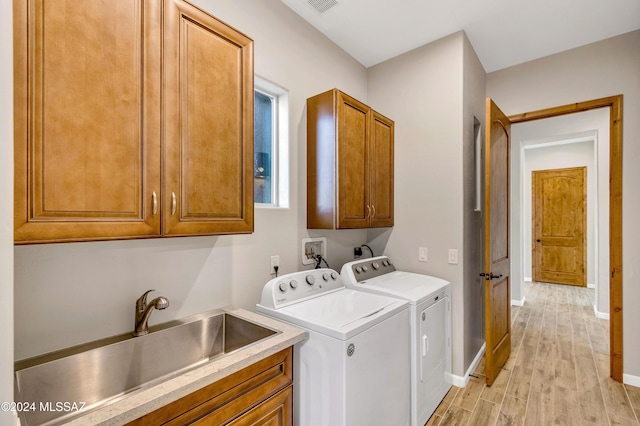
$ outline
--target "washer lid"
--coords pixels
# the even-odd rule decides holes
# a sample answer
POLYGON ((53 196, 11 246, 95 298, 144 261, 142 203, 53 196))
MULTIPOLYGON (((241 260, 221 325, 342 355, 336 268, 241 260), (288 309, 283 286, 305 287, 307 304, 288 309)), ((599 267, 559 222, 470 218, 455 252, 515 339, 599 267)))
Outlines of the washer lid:
POLYGON ((401 271, 396 271, 356 283, 346 281, 347 287, 372 291, 407 300, 412 304, 418 304, 434 296, 450 284, 449 282, 443 279, 427 275, 401 271))
POLYGON ((400 311, 407 308, 407 303, 390 297, 357 291, 350 289, 344 289, 278 309, 279 316, 295 324, 344 340, 352 337, 369 328, 400 311))

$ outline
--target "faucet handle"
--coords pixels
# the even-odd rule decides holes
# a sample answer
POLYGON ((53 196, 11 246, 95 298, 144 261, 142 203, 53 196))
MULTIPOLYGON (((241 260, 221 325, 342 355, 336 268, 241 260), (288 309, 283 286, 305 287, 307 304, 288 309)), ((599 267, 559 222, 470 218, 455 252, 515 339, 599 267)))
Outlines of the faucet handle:
POLYGON ((141 309, 144 310, 146 306, 147 300, 147 295, 151 292, 155 291, 155 289, 152 289, 148 290, 139 297, 136 301, 136 305, 139 310, 141 309))

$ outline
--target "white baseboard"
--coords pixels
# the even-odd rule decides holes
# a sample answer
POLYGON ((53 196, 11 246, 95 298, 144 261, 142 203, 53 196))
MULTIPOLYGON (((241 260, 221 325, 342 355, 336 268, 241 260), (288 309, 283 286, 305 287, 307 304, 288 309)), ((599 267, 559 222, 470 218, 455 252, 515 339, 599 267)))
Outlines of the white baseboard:
POLYGON ((610 314, 608 313, 599 312, 594 304, 594 313, 597 318, 602 319, 609 320, 610 318, 610 314))
POLYGON ((631 386, 640 387, 640 376, 635 376, 627 374, 623 374, 623 383, 631 385, 631 386))
POLYGON ((596 285, 593 283, 587 283, 587 288, 594 289, 596 288, 596 285))
POLYGON ((524 277, 524 282, 532 282, 532 278, 530 277, 524 277))
POLYGON ((526 296, 519 300, 511 300, 511 305, 514 306, 523 306, 525 302, 526 296))
POLYGON ((464 377, 459 376, 451 374, 452 385, 463 388, 468 384, 470 375, 473 373, 479 364, 485 352, 486 344, 483 344, 478 353, 472 362, 464 377))

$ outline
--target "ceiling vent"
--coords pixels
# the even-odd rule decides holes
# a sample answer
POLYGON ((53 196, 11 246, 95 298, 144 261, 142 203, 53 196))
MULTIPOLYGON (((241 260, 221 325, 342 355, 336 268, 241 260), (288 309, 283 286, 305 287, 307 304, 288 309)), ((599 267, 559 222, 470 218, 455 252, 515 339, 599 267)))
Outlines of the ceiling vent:
POLYGON ((339 3, 335 0, 307 0, 307 3, 311 6, 317 11, 322 14, 338 4, 339 3))

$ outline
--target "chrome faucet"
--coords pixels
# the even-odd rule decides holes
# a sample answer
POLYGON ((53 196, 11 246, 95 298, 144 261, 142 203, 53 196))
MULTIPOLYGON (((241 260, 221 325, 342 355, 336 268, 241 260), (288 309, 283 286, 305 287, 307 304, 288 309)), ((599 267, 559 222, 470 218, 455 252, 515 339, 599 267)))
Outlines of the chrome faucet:
POLYGON ((154 308, 160 310, 166 309, 169 305, 169 301, 164 297, 158 297, 154 299, 147 305, 147 295, 154 290, 153 289, 147 291, 136 300, 135 317, 135 328, 133 334, 135 337, 148 334, 148 320, 151 313, 154 308))

